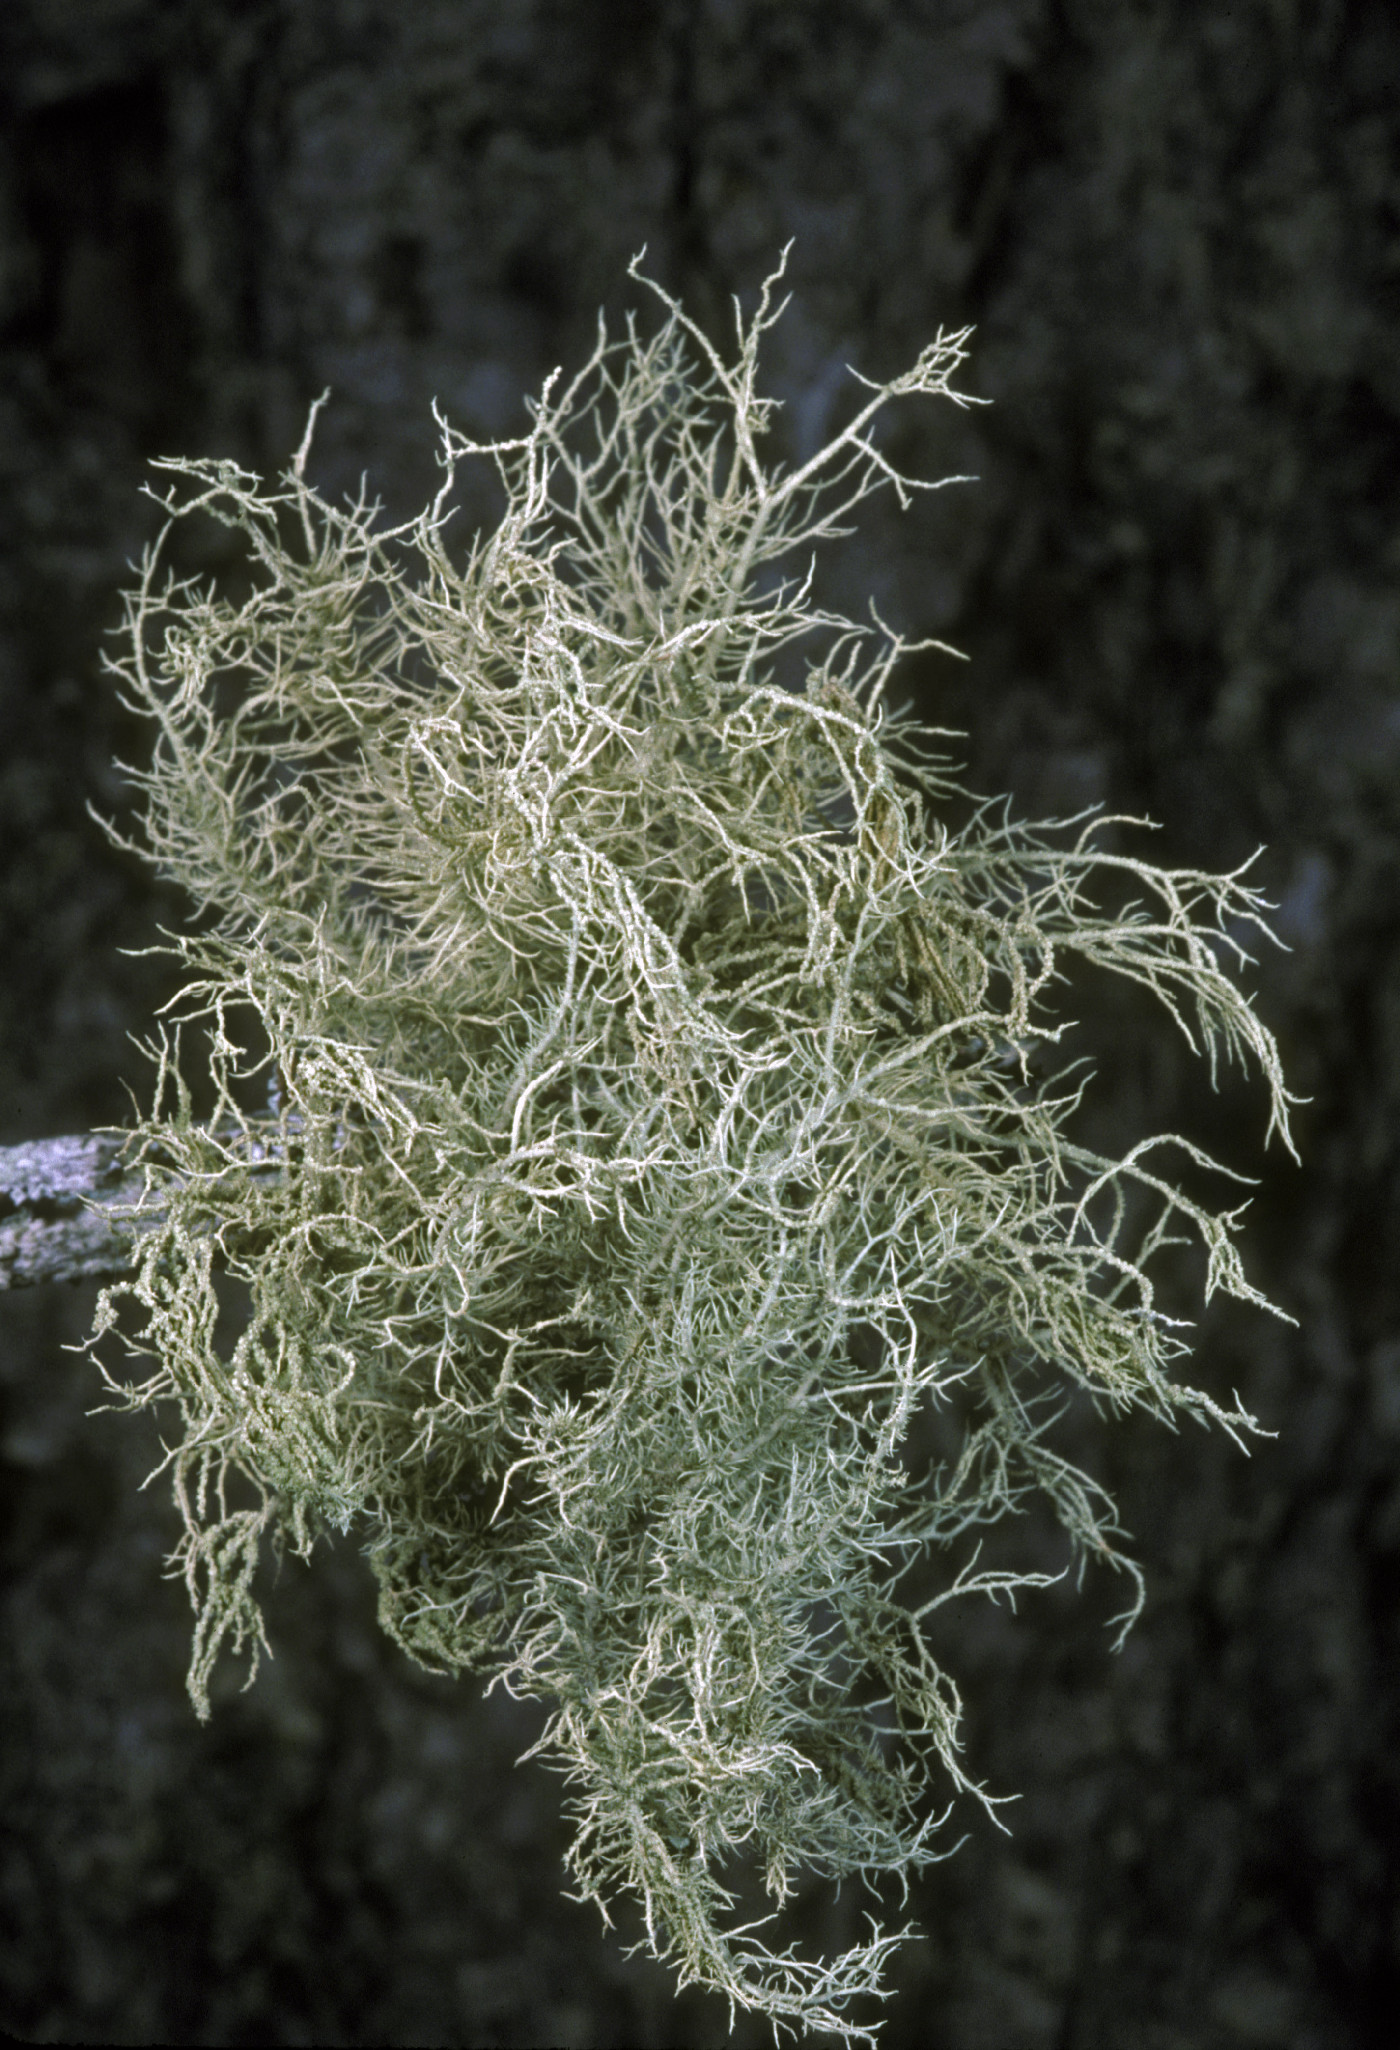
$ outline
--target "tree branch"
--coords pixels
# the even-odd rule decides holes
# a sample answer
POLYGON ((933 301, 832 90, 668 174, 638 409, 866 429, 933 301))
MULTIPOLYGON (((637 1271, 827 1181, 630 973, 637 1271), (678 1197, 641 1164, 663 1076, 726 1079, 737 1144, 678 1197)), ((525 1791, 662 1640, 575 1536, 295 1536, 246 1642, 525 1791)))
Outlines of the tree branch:
MULTIPOLYGON (((143 1176, 121 1170, 118 1139, 95 1134, 53 1138, 0 1148, 0 1288, 15 1288, 44 1282, 118 1278, 133 1265, 135 1229, 128 1220, 117 1221, 111 1212, 140 1199, 143 1176)), ((147 1212, 151 1223, 160 1213, 153 1207, 147 1212)))

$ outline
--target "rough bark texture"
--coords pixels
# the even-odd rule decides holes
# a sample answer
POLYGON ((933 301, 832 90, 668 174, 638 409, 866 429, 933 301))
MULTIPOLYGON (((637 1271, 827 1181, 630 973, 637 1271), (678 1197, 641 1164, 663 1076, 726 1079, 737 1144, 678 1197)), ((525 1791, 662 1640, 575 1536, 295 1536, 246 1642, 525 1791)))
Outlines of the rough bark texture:
POLYGON ((46 1283, 112 1278, 130 1269, 133 1255, 132 1233, 109 1214, 114 1206, 136 1202, 142 1194, 141 1177, 121 1174, 117 1141, 97 1134, 36 1141, 0 1149, 0 1288, 28 1287, 46 1283))
MULTIPOLYGON (((15 1143, 119 1121, 146 1071, 129 1046, 171 987, 153 943, 180 908, 88 820, 125 801, 111 758, 141 745, 99 669, 127 565, 155 521, 137 492, 148 455, 222 453, 275 469, 328 382, 318 480, 337 489, 366 470, 391 511, 415 509, 431 479, 431 397, 464 429, 505 430, 553 363, 574 361, 635 250, 718 331, 791 235, 796 299, 771 361, 792 452, 811 446, 840 396, 843 363, 888 375, 938 327, 974 320, 975 415, 909 420, 905 468, 978 471, 981 483, 869 522, 829 592, 970 652, 914 676, 929 715, 968 732, 974 779, 1034 815, 1095 800, 1161 820, 1151 857, 1227 868, 1263 841, 1288 953, 1260 962, 1260 1004, 1303 1091, 1302 1171, 1271 1155, 1252 1212, 1250 1278, 1299 1317, 1297 1331, 1233 1312, 1201 1320, 1197 1377, 1278 1431, 1248 1462, 1227 1441, 1066 1419, 1076 1454, 1111 1479, 1149 1574, 1149 1610, 1117 1659, 1100 1628, 1117 1590, 1088 1585, 947 1624, 976 1776, 1021 1795, 1006 1839, 984 1828, 910 1900, 927 1938, 904 1953, 884 2040, 956 2050, 1321 2050, 1389 2041, 1400 1999, 1400 1560, 1400 1319, 1393 1254, 1400 1217, 1400 370, 1400 17, 1382 0, 1247 0, 1225 11, 1174 0, 608 0, 226 0, 12 0, 0 13, 0 834, 3 838, 0 1136, 15 1143)), ((375 1636, 367 1574, 346 1545, 276 1584, 273 1666, 200 1730, 181 1693, 189 1616, 160 1564, 174 1537, 149 1420, 94 1416, 96 1371, 62 1350, 88 1327, 92 1283, 0 1297, 5 1588, 0 1648, 0 2025, 34 2041, 610 2044, 756 2043, 559 1898, 557 1786, 512 1760, 537 1727, 533 1712, 410 1672, 375 1636)), ((1106 1150, 1149 1127, 1187 1132, 1250 1172, 1264 1121, 1255 1093, 1204 1089, 1182 1046, 1087 982, 1074 997, 1107 1099, 1088 1142, 1106 1150)), ((860 1901, 814 1888, 803 1912, 826 1944, 855 1929, 860 1901)), ((181 558, 189 574, 229 570, 214 534, 181 558)))

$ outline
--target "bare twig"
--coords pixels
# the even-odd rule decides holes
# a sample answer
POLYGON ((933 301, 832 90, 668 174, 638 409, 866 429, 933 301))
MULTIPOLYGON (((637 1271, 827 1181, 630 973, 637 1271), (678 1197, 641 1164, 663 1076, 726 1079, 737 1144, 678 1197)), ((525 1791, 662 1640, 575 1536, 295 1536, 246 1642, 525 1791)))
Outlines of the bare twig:
MULTIPOLYGON (((14 1288, 46 1282, 117 1278, 133 1265, 133 1223, 112 1213, 137 1201, 142 1194, 142 1176, 122 1169, 117 1138, 100 1135, 73 1135, 0 1148, 0 1288, 14 1288)), ((158 1213, 151 1207, 148 1220, 155 1223, 158 1213)))
MULTIPOLYGON (((27 1142, 0 1150, 0 1289, 86 1279, 113 1281, 128 1275, 135 1265, 135 1240, 166 1221, 167 1207, 160 1179, 149 1181, 142 1170, 122 1167, 120 1135, 100 1132, 27 1142), (139 1202, 140 1218, 126 1214, 139 1202)), ((294 1113, 283 1119, 277 1137, 254 1126, 225 1123, 195 1129, 229 1153, 239 1153, 263 1185, 281 1180, 286 1138, 300 1133, 302 1120, 294 1113)))

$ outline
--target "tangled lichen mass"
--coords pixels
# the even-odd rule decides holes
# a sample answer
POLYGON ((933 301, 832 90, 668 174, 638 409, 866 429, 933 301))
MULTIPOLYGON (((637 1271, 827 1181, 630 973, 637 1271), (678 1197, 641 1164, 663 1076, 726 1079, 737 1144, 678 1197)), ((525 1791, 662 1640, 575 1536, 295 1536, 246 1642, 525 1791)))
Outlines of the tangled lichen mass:
POLYGON ((737 1853, 757 1861, 777 1913, 800 1875, 907 1875, 941 1843, 931 1780, 974 1794, 958 1763, 958 1698, 922 1627, 937 1600, 1039 1581, 970 1564, 976 1529, 1042 1489, 1077 1548, 1126 1568, 1108 1499, 1046 1442, 1045 1396, 1078 1385, 1100 1402, 1255 1427, 1172 1374, 1186 1346, 1154 1304, 1152 1259, 1184 1232, 1207 1249, 1207 1285, 1256 1302, 1233 1243, 1239 1210, 1215 1214, 1176 1190, 1163 1164, 1186 1140, 1158 1136, 1109 1161, 1070 1137, 1082 1076, 1034 1077, 1027 1057, 1062 1034, 1045 1006, 1067 960, 1089 961, 1147 985, 1201 1051, 1257 1059, 1285 1142, 1288 1101, 1273 1040, 1221 965, 1266 907, 1243 877, 1159 869, 1101 845, 1101 817, 1028 828, 986 804, 955 832, 946 821, 964 794, 934 732, 889 715, 883 696, 904 643, 816 607, 807 575, 776 579, 769 565, 808 556, 875 489, 918 490, 880 451, 883 408, 913 394, 948 396, 967 334, 940 335, 903 377, 864 389, 848 426, 798 468, 764 467, 757 367, 779 271, 726 359, 667 294, 658 331, 599 341, 574 381, 549 380, 521 439, 478 445, 441 421, 444 487, 421 517, 386 531, 365 502, 332 506, 305 479, 311 434, 276 489, 228 462, 167 462, 171 520, 202 508, 246 537, 254 581, 241 603, 161 577, 154 549, 130 605, 121 687, 154 728, 141 849, 203 914, 171 942, 191 971, 178 1012, 208 1025, 215 1115, 196 1119, 175 1025, 158 1035, 156 1102, 129 1142, 164 1210, 132 1279, 103 1291, 97 1323, 156 1364, 122 1399, 179 1405, 172 1467, 197 1618, 189 1689, 202 1715, 217 1655, 263 1641, 253 1572, 269 1535, 308 1553, 323 1528, 360 1532, 379 1581, 382 1624, 415 1660, 483 1675, 550 1705, 538 1750, 569 1778, 576 1887, 603 1907, 618 1888, 640 1900, 652 1946, 694 1981, 785 2024, 861 2037, 897 1931, 816 1963, 735 1922, 723 1874, 737 1853), (472 456, 497 464, 508 510, 461 562, 447 532, 454 466, 472 456), (900 1457, 915 1418, 955 1386, 968 1421, 961 1456, 929 1475, 900 1457), (908 1566, 944 1554, 942 1592, 919 1608, 901 1590, 908 1566), (221 1272, 247 1285, 241 1328, 216 1332, 221 1272), (1103 911, 1094 885, 1127 881, 1140 897, 1103 911), (806 661, 801 690, 775 680, 783 648, 806 661), (245 1051, 237 1022, 252 1011, 266 1045, 245 1051))

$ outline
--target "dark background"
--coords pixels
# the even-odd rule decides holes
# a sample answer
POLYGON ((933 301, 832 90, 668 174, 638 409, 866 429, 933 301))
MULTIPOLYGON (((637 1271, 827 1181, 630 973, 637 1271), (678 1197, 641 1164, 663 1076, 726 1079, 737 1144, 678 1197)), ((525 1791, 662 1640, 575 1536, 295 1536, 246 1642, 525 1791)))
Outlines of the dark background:
MULTIPOLYGON (((517 431, 521 394, 587 348, 597 307, 645 302, 623 277, 634 251, 717 333, 792 236, 795 302, 767 357, 789 451, 811 449, 841 403, 842 363, 890 376, 942 325, 977 324, 965 381, 991 408, 909 407, 892 445, 916 473, 978 472, 905 516, 879 501, 833 573, 832 594, 965 648, 972 662, 910 664, 927 715, 966 731, 970 778, 1032 815, 1103 801, 1160 820, 1151 858, 1224 869, 1256 847, 1289 953, 1267 951, 1249 980, 1300 1092, 1301 1170, 1272 1147, 1249 1219, 1247 1269, 1299 1328, 1226 1305, 1201 1319, 1194 1377, 1277 1432, 1245 1458, 1220 1434, 1074 1425, 1077 1447, 1114 1486, 1150 1579, 1147 1613, 1117 1658, 1102 1625, 1122 1593, 1101 1578, 951 1621, 943 1645, 964 1690, 969 1769, 1017 1801, 1001 1837, 969 1808, 969 1843, 913 1896, 924 1936, 898 1959, 884 2042, 946 2050, 1318 2050, 1390 2042, 1400 2004, 1400 1732, 1397 1728, 1400 1364, 1395 1268, 1400 1120, 1400 13, 1382 0, 494 0, 6 0, 0 11, 0 1143, 119 1121, 145 1070, 128 1042, 169 987, 160 961, 131 957, 179 907, 86 816, 123 802, 113 754, 141 748, 98 659, 153 513, 137 494, 148 456, 224 454, 276 470, 329 382, 314 474, 336 493, 366 469, 392 511, 415 510, 432 478, 432 397, 466 430, 517 431)), ((86 1332, 93 1292, 58 1288, 0 1299, 4 1579, 0 1667, 0 2024, 30 2040, 237 2044, 761 2044, 767 2034, 637 1958, 561 1894, 559 1787, 539 1766, 512 1769, 538 1713, 418 1675, 376 1636, 369 1580, 349 1545, 284 1570, 270 1600, 275 1663, 200 1729, 182 1693, 190 1616, 161 1562, 174 1536, 152 1420, 93 1416, 95 1369, 61 1349, 86 1332)), ((1233 1078, 1213 1097, 1169 1022, 1088 985, 1074 999, 1100 1051, 1099 1143, 1179 1129, 1247 1172, 1260 1163, 1264 1089, 1233 1078)), ((802 1926, 827 1944, 858 1934, 857 1897, 811 1890, 802 1926)), ((210 537, 186 544, 186 568, 226 567, 210 537)))

